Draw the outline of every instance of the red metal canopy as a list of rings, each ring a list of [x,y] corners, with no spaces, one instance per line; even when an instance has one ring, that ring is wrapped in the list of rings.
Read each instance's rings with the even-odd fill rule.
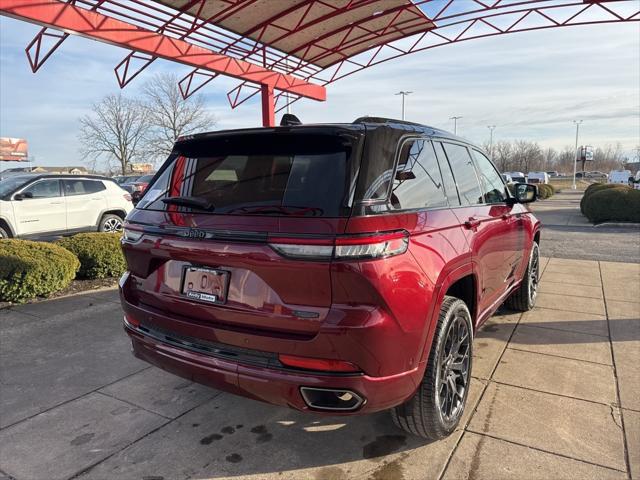
[[[186,98],[221,74],[237,78],[241,82],[227,95],[233,109],[258,93],[262,92],[263,124],[274,125],[275,101],[280,109],[301,98],[325,100],[324,86],[368,67],[415,52],[462,41],[502,34],[574,25],[636,21],[640,21],[640,2],[634,0],[256,0],[0,0],[0,14],[39,24],[44,27],[27,47],[27,55],[33,71],[37,71],[70,34],[77,34],[132,50],[115,69],[120,86],[124,87],[158,57],[192,66],[193,70],[179,84]]]

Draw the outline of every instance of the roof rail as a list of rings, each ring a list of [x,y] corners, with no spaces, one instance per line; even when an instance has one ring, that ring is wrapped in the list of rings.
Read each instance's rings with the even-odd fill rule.
[[[351,122],[355,124],[360,123],[391,123],[407,125],[425,127],[424,125],[418,123],[401,120],[386,118],[382,117],[378,117],[362,116]]]

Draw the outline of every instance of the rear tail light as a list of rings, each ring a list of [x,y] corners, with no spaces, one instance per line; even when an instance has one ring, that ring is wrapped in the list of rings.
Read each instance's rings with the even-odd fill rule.
[[[286,366],[317,371],[340,372],[359,372],[360,370],[357,366],[349,362],[340,360],[323,359],[280,354],[279,357],[279,361]]]
[[[342,260],[369,259],[384,258],[401,254],[407,251],[409,240],[409,233],[401,229],[401,231],[387,232],[370,235],[347,236],[337,237],[333,239],[311,239],[271,237],[268,242],[274,250],[285,257],[300,259],[331,260],[331,259]]]

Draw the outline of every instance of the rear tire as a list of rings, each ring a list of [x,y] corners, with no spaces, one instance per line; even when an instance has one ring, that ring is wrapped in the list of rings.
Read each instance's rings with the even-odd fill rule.
[[[117,215],[113,214],[106,214],[100,219],[99,230],[101,232],[109,233],[122,232],[123,224],[123,219]]]
[[[539,246],[535,241],[532,247],[528,265],[521,283],[517,290],[505,302],[507,307],[516,311],[526,312],[534,308],[537,296],[539,277]]]
[[[471,316],[465,303],[457,297],[445,296],[440,312],[424,377],[415,395],[405,403],[394,408],[391,412],[394,423],[402,429],[412,434],[429,439],[436,440],[446,437],[455,430],[464,411],[471,377],[472,357],[472,327]]]
[[[4,239],[11,238],[11,236],[7,230],[1,225],[0,226],[0,239]]]

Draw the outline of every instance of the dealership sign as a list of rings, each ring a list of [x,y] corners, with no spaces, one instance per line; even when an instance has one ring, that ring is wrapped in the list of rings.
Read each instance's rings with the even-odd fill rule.
[[[0,137],[0,161],[28,161],[28,148],[26,139],[4,137]]]

